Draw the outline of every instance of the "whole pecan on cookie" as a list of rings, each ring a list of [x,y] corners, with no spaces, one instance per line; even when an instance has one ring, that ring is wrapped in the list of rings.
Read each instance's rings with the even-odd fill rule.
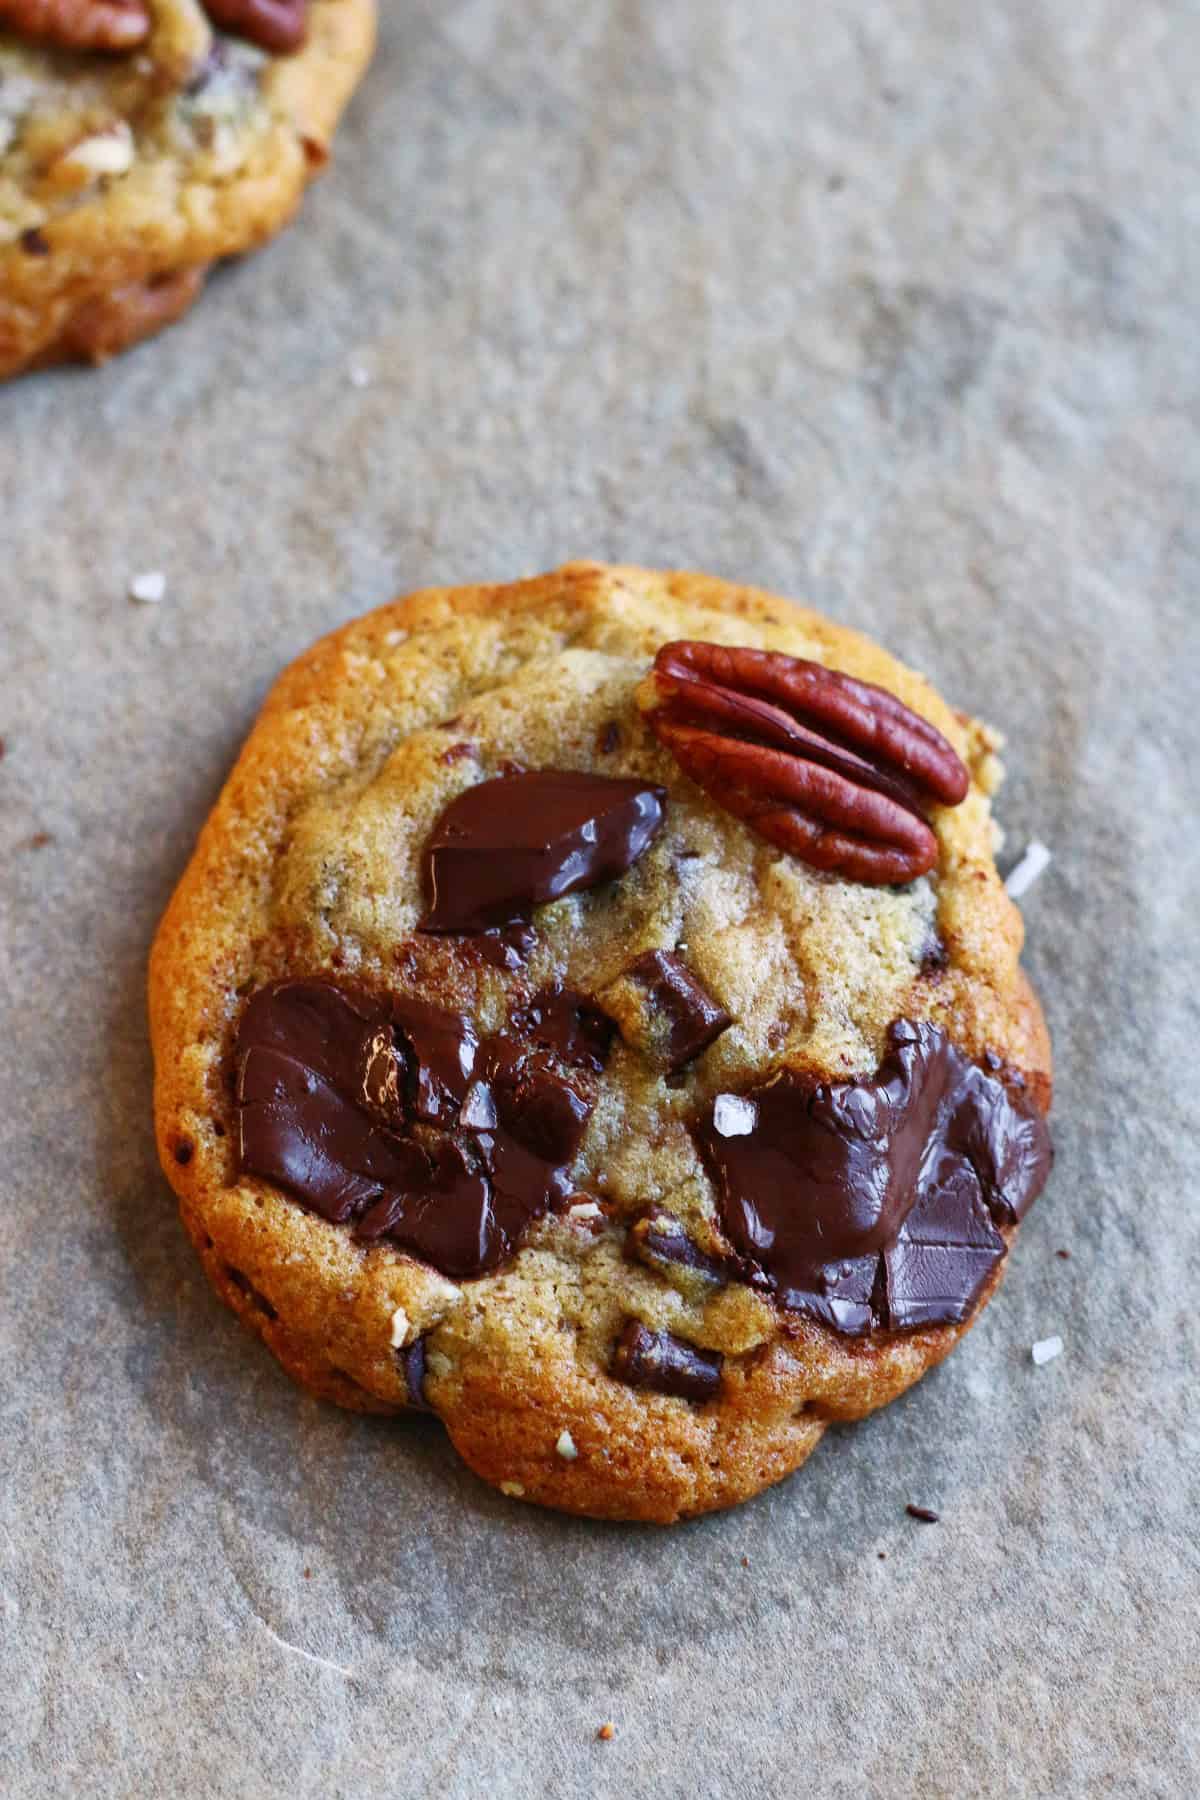
[[[307,25],[307,0],[202,0],[210,18],[219,28],[246,39],[263,49],[278,54],[285,54],[299,48],[305,40]]]
[[[73,50],[128,51],[143,42],[149,33],[150,21],[146,0],[0,0],[0,26],[7,26],[20,36]]]
[[[652,672],[648,724],[685,772],[721,805],[766,839],[813,866],[873,885],[906,883],[936,865],[939,845],[924,815],[932,804],[957,805],[969,789],[969,773],[946,738],[888,691],[809,661],[771,652],[685,640],[666,644],[657,654]]]

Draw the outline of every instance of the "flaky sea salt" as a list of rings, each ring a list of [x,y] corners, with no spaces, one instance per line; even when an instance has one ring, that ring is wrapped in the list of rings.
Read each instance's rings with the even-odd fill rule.
[[[1016,899],[1022,896],[1042,875],[1052,860],[1052,853],[1039,841],[1035,840],[1030,843],[1025,852],[1006,878],[1005,887],[1010,898]]]
[[[720,1094],[715,1099],[713,1113],[713,1125],[716,1132],[726,1138],[748,1135],[753,1131],[757,1120],[757,1108],[754,1102],[742,1096],[731,1094]]]
[[[565,1460],[572,1461],[576,1460],[578,1456],[578,1450],[569,1431],[564,1429],[561,1433],[556,1443],[556,1453]]]
[[[601,1207],[595,1202],[588,1201],[574,1204],[568,1210],[568,1217],[578,1221],[587,1221],[602,1217]]]
[[[1041,1366],[1056,1358],[1063,1352],[1064,1346],[1061,1336],[1055,1335],[1048,1338],[1034,1342],[1031,1349],[1032,1360],[1036,1365]]]
[[[391,1315],[391,1334],[390,1343],[393,1348],[401,1348],[405,1345],[410,1326],[408,1317],[403,1307],[397,1307]]]
[[[133,577],[129,584],[129,597],[136,601],[149,604],[157,604],[164,599],[166,591],[166,576],[162,570],[144,572]]]

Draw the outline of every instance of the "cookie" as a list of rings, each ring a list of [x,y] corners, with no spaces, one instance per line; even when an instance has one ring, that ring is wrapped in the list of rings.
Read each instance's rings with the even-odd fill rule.
[[[580,564],[520,585],[417,593],[349,625],[304,654],[275,684],[158,931],[149,974],[158,1144],[188,1231],[216,1290],[307,1389],[354,1409],[433,1412],[473,1470],[508,1494],[582,1514],[666,1522],[743,1500],[802,1464],[831,1420],[858,1419],[898,1395],[949,1352],[997,1287],[1022,1218],[1049,1172],[1050,1049],[1040,1007],[1019,966],[1022,924],[996,873],[990,798],[1000,778],[996,738],[870,641],[782,598],[702,576]]]
[[[100,361],[169,324],[191,306],[214,262],[259,246],[290,220],[312,176],[324,165],[337,121],[369,58],[375,33],[373,0],[0,0],[0,377],[62,360]]]

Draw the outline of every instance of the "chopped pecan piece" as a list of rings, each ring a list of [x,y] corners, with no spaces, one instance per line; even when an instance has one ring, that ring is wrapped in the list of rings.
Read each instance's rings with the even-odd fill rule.
[[[142,43],[149,34],[150,20],[146,0],[0,0],[0,23],[24,38],[50,43],[62,48],[83,51],[127,51]]]
[[[813,866],[871,884],[906,883],[936,865],[938,842],[924,815],[931,804],[955,805],[966,796],[970,775],[946,738],[888,691],[817,664],[778,653],[692,641],[664,645],[655,659],[648,724],[687,774],[727,810],[746,821],[760,835]]]
[[[204,0],[205,11],[219,28],[246,39],[263,49],[278,54],[286,54],[297,49],[304,43],[307,29],[307,0]]]

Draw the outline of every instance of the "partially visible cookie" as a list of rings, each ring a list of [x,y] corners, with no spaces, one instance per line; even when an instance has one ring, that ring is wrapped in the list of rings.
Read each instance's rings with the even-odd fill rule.
[[[259,246],[291,218],[312,176],[323,166],[338,119],[369,59],[375,34],[373,0],[0,0],[0,377],[61,360],[101,361],[172,322],[191,306],[213,262]]]
[[[362,1410],[435,1412],[472,1468],[508,1494],[591,1515],[666,1521],[740,1501],[801,1464],[830,1421],[858,1418],[895,1397],[948,1352],[995,1290],[1022,1218],[1049,1172],[1050,1050],[1040,1008],[1018,964],[1022,927],[993,864],[996,739],[871,642],[783,599],[708,578],[578,564],[526,584],[420,593],[361,619],[314,647],[278,680],[159,928],[149,979],[159,1152],[213,1286],[312,1392]]]

